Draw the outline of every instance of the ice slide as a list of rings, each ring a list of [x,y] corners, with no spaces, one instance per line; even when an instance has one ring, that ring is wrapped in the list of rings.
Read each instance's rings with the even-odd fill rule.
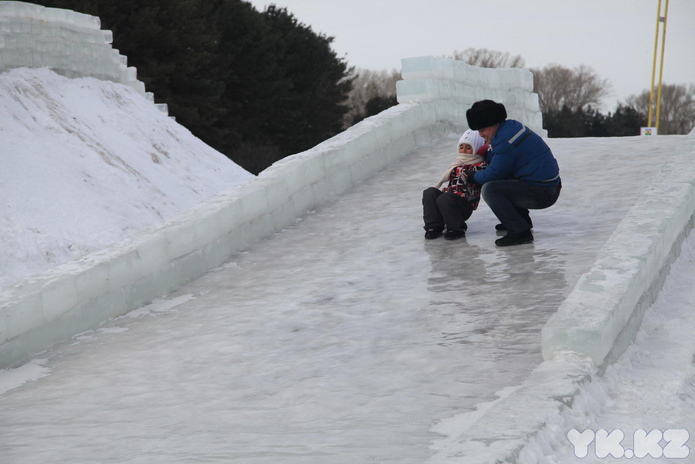
[[[404,70],[416,68],[399,91],[400,106],[309,152],[288,159],[244,187],[217,198],[121,250],[110,250],[99,272],[136,271],[137,279],[120,282],[145,301],[144,287],[154,286],[167,296],[105,318],[106,322],[70,337],[24,366],[41,379],[3,394],[0,451],[11,462],[198,462],[467,462],[466,455],[490,461],[513,458],[529,432],[508,413],[521,412],[517,420],[534,428],[577,389],[577,381],[590,378],[609,355],[615,328],[610,327],[596,351],[584,350],[567,313],[583,304],[582,292],[602,296],[603,310],[627,306],[611,289],[621,286],[640,300],[663,275],[690,223],[690,167],[684,163],[693,138],[552,140],[567,186],[557,206],[535,215],[537,243],[512,250],[497,250],[493,244],[494,219],[484,205],[474,214],[466,240],[455,242],[421,240],[419,194],[449,161],[466,98],[449,98],[451,89],[463,83],[453,65],[439,59],[404,60]],[[649,196],[633,189],[653,163],[653,153],[679,154],[663,171],[679,181]],[[64,311],[86,311],[90,306],[80,303],[78,282],[98,280],[87,262],[84,273],[48,283],[53,295],[65,295]],[[273,187],[281,177],[283,189],[297,188],[288,207]],[[220,218],[237,220],[238,233],[219,233]],[[604,170],[597,174],[586,161],[587,152],[600,156]],[[88,304],[113,308],[107,289]],[[2,347],[19,349],[22,334],[7,338]],[[630,246],[621,250],[621,233],[632,230]],[[611,208],[598,210],[595,205],[610,196]],[[564,332],[570,346],[559,344],[553,336]],[[643,268],[656,270],[647,276],[627,274]],[[243,237],[239,250],[222,244]],[[591,327],[586,333],[600,334],[602,328]],[[477,70],[465,68],[470,79]]]

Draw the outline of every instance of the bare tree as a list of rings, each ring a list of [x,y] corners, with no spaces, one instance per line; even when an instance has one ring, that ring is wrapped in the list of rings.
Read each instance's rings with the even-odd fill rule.
[[[662,84],[659,124],[659,133],[664,135],[669,134],[686,134],[695,127],[695,85],[676,85]],[[642,93],[628,97],[625,101],[625,105],[631,107],[644,114],[648,114],[649,108],[650,94],[648,90],[642,91]]]
[[[606,79],[601,79],[590,67],[583,65],[571,69],[555,64],[551,64],[542,69],[530,69],[534,76],[534,92],[538,93],[541,110],[545,112],[561,110],[565,106],[572,111],[583,110],[591,105],[600,106],[602,99],[612,93],[611,83]]]
[[[457,60],[464,61],[471,65],[487,68],[522,68],[526,65],[524,60],[520,55],[512,56],[507,52],[502,52],[485,48],[479,49],[473,48],[469,48],[463,51],[454,51],[453,58]]]
[[[369,102],[379,98],[384,99],[395,98],[396,94],[396,82],[402,79],[400,71],[395,70],[391,71],[382,70],[378,71],[363,69],[358,69],[354,71],[354,78],[352,90],[348,97],[346,104],[348,107],[348,112],[344,118],[344,127],[346,128],[351,126],[363,119],[367,113],[367,107]]]

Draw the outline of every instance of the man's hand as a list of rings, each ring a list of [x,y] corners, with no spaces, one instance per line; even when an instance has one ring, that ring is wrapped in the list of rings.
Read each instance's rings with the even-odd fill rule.
[[[476,183],[474,177],[475,170],[466,170],[468,171],[464,171],[463,174],[465,176],[465,180],[468,182]]]

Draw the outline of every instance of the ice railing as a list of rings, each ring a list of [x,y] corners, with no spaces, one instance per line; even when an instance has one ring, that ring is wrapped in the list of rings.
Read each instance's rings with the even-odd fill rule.
[[[71,78],[82,77],[89,77],[116,82],[129,86],[154,103],[153,93],[146,92],[144,83],[137,79],[137,68],[127,65],[127,57],[112,48],[113,35],[111,31],[101,29],[100,18],[65,9],[53,8],[17,1],[0,1],[0,73],[19,67],[48,67],[58,74]],[[167,112],[167,104],[156,104],[161,111]]]

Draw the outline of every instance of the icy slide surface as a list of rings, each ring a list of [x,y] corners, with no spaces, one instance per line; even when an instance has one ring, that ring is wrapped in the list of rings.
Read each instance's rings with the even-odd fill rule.
[[[116,462],[123,463],[221,462],[258,463],[421,463],[434,454],[449,432],[452,418],[474,411],[477,404],[492,401],[519,383],[541,362],[540,329],[583,273],[589,269],[599,249],[641,193],[645,172],[653,172],[655,158],[663,158],[683,137],[549,140],[561,164],[564,188],[557,206],[534,214],[536,244],[500,250],[494,246],[496,219],[483,203],[471,219],[467,238],[455,242],[423,240],[420,191],[435,182],[453,158],[457,134],[435,146],[417,151],[340,198],[306,215],[294,226],[259,243],[230,262],[166,297],[53,349],[25,367],[28,378],[38,379],[22,385],[15,372],[2,372],[0,386],[7,390],[0,398],[0,455],[7,464]]]

